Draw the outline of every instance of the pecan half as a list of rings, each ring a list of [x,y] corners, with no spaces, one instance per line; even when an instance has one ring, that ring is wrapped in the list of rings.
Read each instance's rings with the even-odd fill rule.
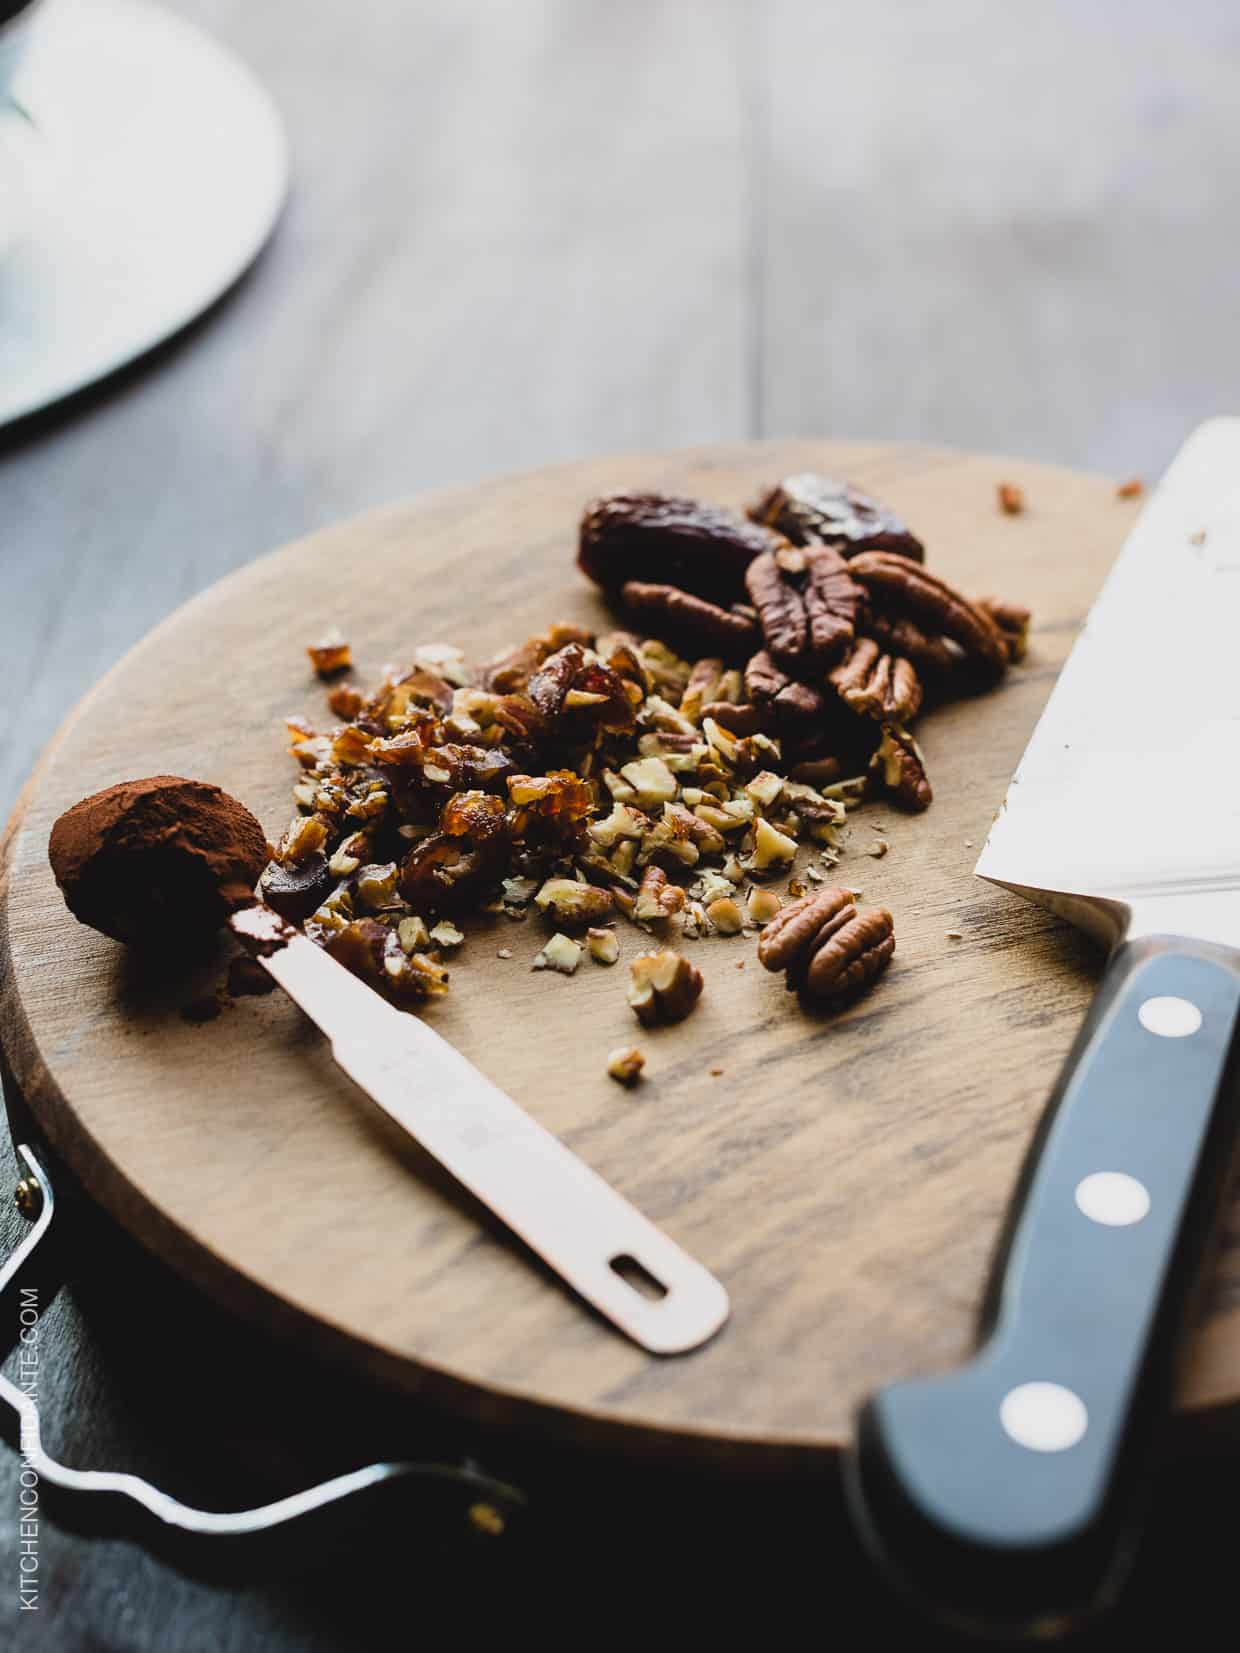
[[[883,792],[889,795],[900,805],[911,812],[920,812],[928,808],[934,796],[925,769],[924,758],[918,745],[910,733],[899,725],[893,724],[884,727],[879,746],[871,759],[870,774]]]
[[[746,587],[757,610],[767,648],[776,661],[796,672],[823,670],[841,657],[853,637],[861,593],[852,579],[847,564],[837,551],[826,547],[784,547],[756,558],[746,570]]]
[[[703,721],[708,716],[732,734],[742,737],[749,736],[765,728],[766,721],[759,706],[749,703],[720,702],[710,702],[702,708]]]
[[[724,607],[743,598],[744,571],[753,558],[778,542],[772,532],[730,511],[700,501],[654,493],[622,493],[599,498],[587,508],[580,526],[578,565],[586,575],[607,590],[618,590],[628,581],[667,583]]]
[[[886,909],[857,910],[852,892],[836,888],[823,888],[800,897],[782,910],[762,930],[758,944],[758,959],[767,970],[786,973],[788,988],[819,1000],[843,997],[871,983],[888,964],[895,946],[892,916]]]
[[[922,700],[921,684],[913,667],[907,659],[884,652],[872,638],[857,638],[848,655],[829,675],[830,682],[850,710],[886,722],[908,722],[917,714]]]
[[[886,550],[920,562],[925,558],[922,544],[892,511],[851,485],[809,472],[786,477],[750,510],[750,518],[775,528],[799,545],[816,542],[834,546],[847,558],[870,549]]]
[[[1010,663],[1018,663],[1026,657],[1031,614],[1029,608],[992,597],[977,598],[976,606],[991,618],[1004,639]]]
[[[821,723],[828,711],[828,702],[819,690],[810,685],[795,681],[775,663],[768,651],[764,650],[751,657],[745,668],[745,688],[755,709],[768,711],[778,722],[787,726],[797,726]],[[726,718],[722,718],[725,727],[733,727]]]
[[[914,619],[906,615],[895,616],[876,611],[869,603],[858,621],[858,632],[871,637],[888,653],[906,658],[921,673],[931,676],[948,673],[961,662],[956,646],[945,637],[928,632]]]
[[[1007,645],[992,618],[934,574],[902,557],[885,552],[864,552],[849,563],[851,575],[865,586],[875,608],[892,614],[908,614],[926,624],[928,628],[957,642],[964,651],[1002,672],[1007,666]]]
[[[746,614],[727,609],[672,585],[625,581],[621,591],[622,599],[627,608],[653,635],[694,652],[702,648],[714,649],[727,658],[743,658],[758,641],[758,627]]]
[[[643,1025],[677,1022],[684,1019],[692,1010],[700,997],[703,986],[703,975],[681,954],[666,948],[633,960],[630,966],[631,982],[628,992],[628,1002]]]

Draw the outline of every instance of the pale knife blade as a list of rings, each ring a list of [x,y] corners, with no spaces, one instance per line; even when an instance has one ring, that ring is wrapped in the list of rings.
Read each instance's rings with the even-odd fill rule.
[[[979,875],[1046,904],[1112,944],[1093,1003],[1059,1076],[1017,1182],[980,1316],[978,1348],[965,1366],[880,1389],[862,1408],[847,1481],[862,1532],[876,1552],[939,1617],[1006,1636],[1049,1637],[1112,1599],[1131,1557],[1177,1363],[1240,1143],[1240,683],[1233,640],[1240,601],[1240,419],[1215,419],[1192,435],[1132,530],[1039,721],[976,868]]]
[[[975,869],[978,876],[1043,902],[1109,940],[1151,928],[1240,945],[1240,681],[1236,641],[1240,604],[1240,418],[1218,418],[1197,428],[1146,505],[1097,599],[1024,753]]]
[[[329,1038],[334,1060],[362,1090],[604,1317],[649,1352],[664,1355],[684,1353],[706,1342],[727,1320],[730,1304],[721,1283],[423,1021],[392,1006],[315,944],[259,905],[236,916],[232,926],[248,945],[276,943],[259,962]],[[645,1272],[646,1292],[629,1281]],[[662,1296],[648,1295],[651,1281],[662,1289]]]

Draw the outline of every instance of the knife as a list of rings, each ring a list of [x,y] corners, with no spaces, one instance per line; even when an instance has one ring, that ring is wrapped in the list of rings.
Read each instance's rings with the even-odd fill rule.
[[[425,1023],[393,1006],[265,905],[258,903],[234,915],[229,924],[262,966],[329,1038],[334,1062],[373,1100],[601,1315],[647,1351],[661,1355],[682,1354],[706,1342],[729,1317],[729,1297],[715,1278]]]
[[[1018,1182],[982,1312],[978,1352],[963,1370],[882,1390],[863,1406],[845,1478],[864,1539],[926,1604],[959,1624],[1047,1636],[1115,1595],[1133,1549],[1158,1429],[1169,1409],[1173,1371],[1240,1133],[1236,1031],[1240,997],[1240,680],[1234,631],[1240,610],[1240,419],[1215,419],[1194,432],[1135,526],[1086,622],[1020,763],[975,872],[1079,924],[1110,948],[1100,988],[1057,1083]]]

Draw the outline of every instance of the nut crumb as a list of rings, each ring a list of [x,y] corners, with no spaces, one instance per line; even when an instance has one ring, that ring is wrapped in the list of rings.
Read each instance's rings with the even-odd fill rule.
[[[1011,482],[1004,481],[997,484],[996,490],[997,502],[1000,510],[1003,514],[1012,515],[1022,514],[1025,509],[1025,495],[1022,488]]]
[[[1136,477],[1125,480],[1116,487],[1116,497],[1120,500],[1138,498],[1144,493],[1144,484],[1142,479]]]
[[[594,961],[603,965],[612,965],[617,962],[619,954],[619,942],[615,931],[607,928],[592,928],[587,931],[587,950]]]
[[[465,937],[463,932],[454,924],[447,920],[442,920],[431,928],[428,933],[431,941],[440,946],[448,948],[455,948],[463,944]]]
[[[580,962],[582,949],[578,943],[561,932],[555,932],[534,959],[531,969],[536,970],[551,970],[568,975],[575,973]]]
[[[512,950],[507,948],[501,948],[497,950],[497,957],[501,959],[510,959],[514,956]]]
[[[1189,543],[1194,546],[1200,546],[1204,544],[1206,540],[1206,534],[1204,530],[1199,530],[1190,535]]]
[[[769,921],[780,909],[782,904],[780,896],[773,890],[755,886],[750,890],[746,900],[746,904],[749,916],[755,923],[763,924]]]
[[[950,930],[946,932],[946,939],[955,941],[964,939],[963,931],[955,930]]]
[[[633,1087],[641,1078],[645,1063],[645,1057],[638,1047],[618,1047],[610,1052],[607,1061],[607,1071],[610,1077],[626,1087]]]
[[[722,1067],[716,1066],[709,1070],[711,1077],[718,1077],[723,1075],[725,1070]]]
[[[866,853],[870,856],[876,859],[882,858],[888,853],[889,845],[886,840],[880,838],[875,840],[872,844],[868,846]]]
[[[734,935],[739,933],[743,925],[741,910],[734,899],[727,897],[717,899],[709,904],[706,909],[706,915],[715,930],[724,935]]]

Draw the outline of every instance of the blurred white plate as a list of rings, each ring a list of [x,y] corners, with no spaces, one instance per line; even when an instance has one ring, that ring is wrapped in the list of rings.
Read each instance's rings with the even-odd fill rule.
[[[40,14],[13,90],[29,121],[11,110],[0,116],[0,425],[52,404],[130,362],[193,320],[243,273],[269,237],[286,193],[288,168],[284,129],[270,97],[246,67],[202,32],[146,0],[52,0]]]

